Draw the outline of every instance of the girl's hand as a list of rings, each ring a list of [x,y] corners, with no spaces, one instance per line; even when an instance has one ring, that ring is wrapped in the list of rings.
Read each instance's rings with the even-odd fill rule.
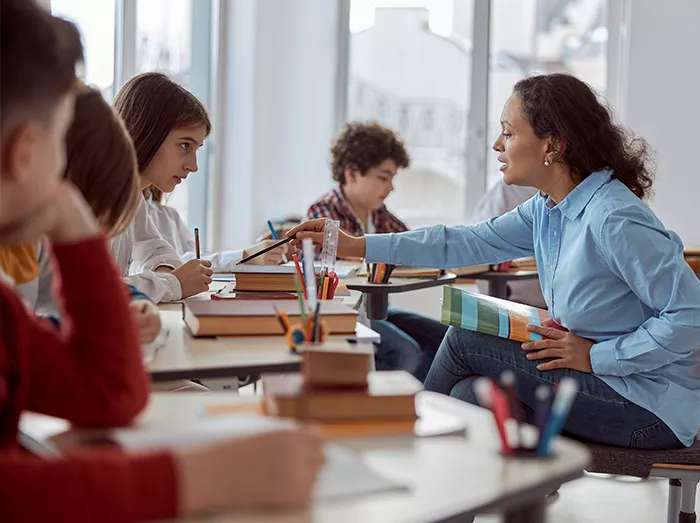
[[[142,343],[150,343],[154,341],[161,329],[161,321],[158,308],[150,300],[135,300],[130,302],[129,307],[131,309],[134,319],[139,331],[140,337]]]
[[[286,237],[295,237],[292,243],[296,248],[301,248],[303,239],[307,238],[311,238],[315,245],[323,246],[323,232],[328,218],[323,218],[309,221],[297,226],[287,232]],[[339,229],[338,236],[337,256],[341,258],[365,258],[365,237],[354,237],[349,235],[343,231]]]
[[[208,511],[230,509],[272,509],[305,504],[309,501],[320,469],[324,461],[323,442],[319,437],[306,431],[282,430],[218,443],[195,450],[186,450],[176,453],[180,495],[181,512],[186,515]],[[248,471],[251,473],[239,474],[234,471]]]
[[[593,373],[590,358],[590,352],[594,342],[590,340],[577,336],[567,331],[563,331],[557,328],[528,325],[528,330],[540,334],[548,339],[523,343],[522,349],[530,352],[525,356],[530,360],[552,359],[537,365],[537,370],[544,371],[567,368],[587,373]]]
[[[180,266],[171,272],[178,278],[181,285],[181,290],[182,298],[186,298],[202,292],[207,291],[212,280],[213,271],[211,268],[211,261],[194,259]]]

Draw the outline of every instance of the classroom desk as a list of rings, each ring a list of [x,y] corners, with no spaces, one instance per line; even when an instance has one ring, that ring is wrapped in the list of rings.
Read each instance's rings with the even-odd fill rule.
[[[170,304],[160,307],[162,323],[169,333],[164,345],[156,350],[146,366],[154,381],[162,381],[182,379],[197,379],[256,376],[266,372],[287,372],[299,370],[301,358],[287,349],[286,343],[282,337],[241,337],[195,338],[190,335],[182,319],[182,304]],[[374,353],[372,342],[380,341],[379,335],[365,326],[358,324],[356,333],[363,342],[357,344],[358,349]],[[344,340],[348,336],[330,336],[331,340]]]
[[[545,495],[566,482],[580,477],[589,460],[588,451],[581,444],[562,438],[554,442],[554,458],[543,460],[503,458],[498,451],[498,438],[491,414],[485,410],[448,397],[424,391],[417,396],[416,407],[421,418],[433,412],[441,412],[462,417],[468,428],[466,437],[459,435],[424,438],[392,437],[337,440],[340,444],[357,452],[370,467],[386,477],[410,485],[409,489],[313,503],[309,508],[286,511],[224,514],[202,519],[188,519],[186,523],[298,523],[302,522],[355,523],[391,523],[453,521],[469,521],[468,516],[491,509],[503,512],[506,523],[540,523],[544,521]],[[150,404],[136,422],[136,426],[166,424],[176,429],[178,425],[197,423],[207,405],[253,402],[255,397],[209,392],[205,393],[153,393]],[[60,453],[62,448],[80,441],[79,434],[71,433],[59,435],[69,428],[66,421],[25,412],[20,421],[20,441],[34,452],[49,456]]]
[[[483,280],[488,282],[488,295],[498,298],[508,300],[508,291],[507,286],[510,282],[530,280],[538,278],[538,271],[508,271],[504,272],[492,271],[486,271],[481,273],[471,274],[458,280],[458,282],[466,280]]]
[[[362,292],[362,299],[366,305],[367,315],[368,319],[382,320],[386,319],[388,314],[388,306],[389,294],[408,292],[433,287],[437,287],[454,283],[457,276],[451,273],[447,273],[437,278],[396,278],[385,284],[380,284],[370,283],[366,281],[366,277],[356,277],[343,280],[349,289]]]

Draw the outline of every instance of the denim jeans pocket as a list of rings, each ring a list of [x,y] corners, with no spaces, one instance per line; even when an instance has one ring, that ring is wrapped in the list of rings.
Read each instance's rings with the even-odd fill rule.
[[[663,421],[660,420],[646,427],[638,429],[632,432],[630,439],[630,448],[653,450],[656,449],[671,449],[679,447],[680,443],[672,431]]]

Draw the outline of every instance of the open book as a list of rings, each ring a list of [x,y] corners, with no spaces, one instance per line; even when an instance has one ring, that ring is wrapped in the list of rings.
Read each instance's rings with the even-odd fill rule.
[[[443,296],[441,322],[444,324],[482,333],[523,342],[541,340],[543,336],[527,330],[527,324],[541,325],[543,321],[549,318],[547,311],[538,308],[463,290],[445,285],[443,289]]]

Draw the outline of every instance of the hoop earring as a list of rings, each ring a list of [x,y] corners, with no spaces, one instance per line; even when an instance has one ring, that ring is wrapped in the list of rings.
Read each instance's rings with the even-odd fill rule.
[[[545,160],[544,165],[545,166],[549,166],[549,162]]]

